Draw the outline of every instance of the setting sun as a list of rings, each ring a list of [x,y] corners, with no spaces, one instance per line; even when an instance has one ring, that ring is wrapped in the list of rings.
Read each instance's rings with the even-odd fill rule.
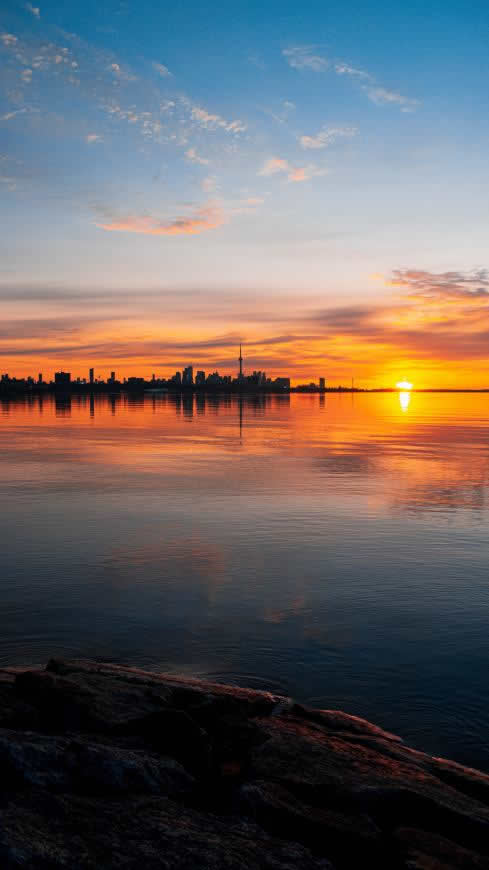
[[[413,386],[413,384],[406,380],[405,380],[397,382],[396,385],[396,389],[404,391],[408,391],[412,390]]]

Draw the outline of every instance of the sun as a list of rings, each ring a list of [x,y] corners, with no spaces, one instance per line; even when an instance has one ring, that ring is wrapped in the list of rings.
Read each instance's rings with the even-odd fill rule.
[[[413,384],[406,380],[403,380],[396,383],[396,389],[403,391],[411,391],[413,387]]]

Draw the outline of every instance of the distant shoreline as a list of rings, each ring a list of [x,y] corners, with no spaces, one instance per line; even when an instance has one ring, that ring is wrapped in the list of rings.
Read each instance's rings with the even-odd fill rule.
[[[286,396],[291,394],[302,395],[360,394],[364,395],[384,393],[393,394],[404,392],[415,393],[466,394],[489,394],[489,388],[415,388],[403,391],[396,388],[374,388],[328,387],[322,388],[292,387],[284,389],[258,387],[254,388],[248,387],[242,388],[225,386],[215,388],[192,386],[175,388],[169,387],[154,388],[147,386],[92,384],[78,384],[74,383],[69,386],[60,387],[53,384],[22,386],[17,387],[11,384],[4,388],[0,387],[0,399],[14,396],[75,395],[119,395],[124,394],[153,395],[186,395],[190,394],[207,395],[231,395],[236,396],[255,395],[265,395]]]

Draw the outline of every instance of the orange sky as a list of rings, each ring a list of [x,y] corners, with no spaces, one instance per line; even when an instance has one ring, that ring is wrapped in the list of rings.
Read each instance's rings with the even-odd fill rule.
[[[325,305],[318,294],[298,298],[296,294],[260,294],[255,291],[151,291],[115,293],[106,290],[68,292],[36,287],[5,302],[0,338],[1,371],[18,376],[41,373],[48,379],[61,367],[83,377],[91,365],[104,380],[113,369],[118,377],[155,374],[166,376],[188,364],[207,370],[236,373],[239,342],[243,342],[245,370],[262,369],[270,375],[290,375],[294,383],[326,377],[330,384],[349,384],[353,376],[359,387],[391,386],[406,377],[417,387],[489,387],[489,281],[485,272],[466,274],[452,272],[440,274],[402,270],[388,277],[371,275],[365,283],[377,291],[376,301]]]
[[[170,375],[185,366],[236,374],[239,342],[243,343],[245,370],[288,376],[296,383],[325,377],[331,385],[390,386],[405,378],[418,387],[489,387],[489,270],[481,267],[487,256],[488,139],[487,84],[479,66],[486,33],[460,3],[444,10],[442,40],[439,14],[412,15],[398,4],[361,3],[353,16],[340,1],[283,6],[277,19],[275,4],[242,3],[227,16],[216,5],[152,3],[143,14],[137,5],[107,27],[105,4],[63,4],[55,0],[44,9],[27,3],[7,3],[0,30],[0,213],[3,217],[0,265],[0,373],[51,377],[60,368],[84,377],[92,365],[99,376]]]

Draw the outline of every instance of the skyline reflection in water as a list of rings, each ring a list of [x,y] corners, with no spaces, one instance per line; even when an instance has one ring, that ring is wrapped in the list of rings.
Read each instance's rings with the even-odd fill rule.
[[[346,709],[399,733],[422,748],[489,769],[485,736],[489,720],[489,691],[486,678],[489,643],[488,545],[489,429],[487,398],[484,394],[382,394],[234,396],[158,394],[34,397],[0,402],[0,465],[3,619],[0,648],[2,664],[42,662],[50,655],[86,655],[191,673],[281,690],[312,704]]]

